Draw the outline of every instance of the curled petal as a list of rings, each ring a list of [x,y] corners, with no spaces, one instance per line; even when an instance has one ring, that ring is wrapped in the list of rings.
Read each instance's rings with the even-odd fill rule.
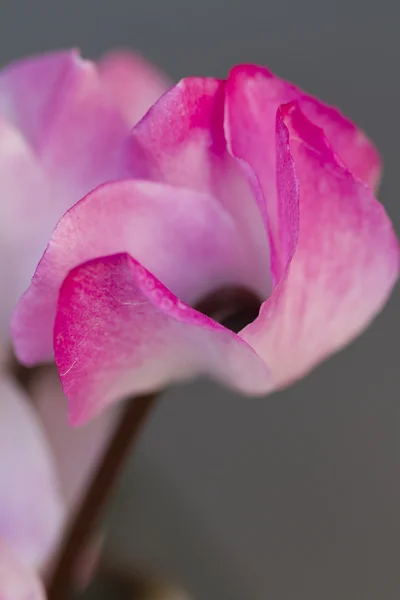
[[[297,244],[299,216],[297,181],[294,172],[293,160],[290,154],[287,130],[281,119],[277,118],[277,101],[270,88],[270,81],[274,81],[258,71],[251,77],[245,68],[243,74],[239,67],[232,72],[227,83],[226,98],[225,128],[229,152],[239,163],[248,180],[258,204],[269,239],[272,282],[276,286],[282,278],[293,255]]]
[[[273,127],[276,111],[281,104],[297,101],[300,108],[312,123],[323,129],[330,145],[351,172],[371,187],[375,188],[379,182],[381,163],[379,155],[373,144],[361,130],[335,108],[327,105],[291,84],[277,77],[265,68],[252,65],[240,65],[233,68],[229,76],[228,83],[230,97],[236,96],[237,100],[247,105],[247,113],[256,112],[263,121],[258,121],[264,128],[268,126],[265,121],[265,117],[269,122],[269,128]],[[246,118],[236,115],[237,127],[243,125]],[[254,124],[250,120],[249,125],[254,129]],[[267,118],[272,113],[273,118]]]
[[[167,92],[150,110],[143,120],[132,130],[129,142],[131,164],[141,177],[206,192],[212,191],[215,183],[214,171],[225,166],[216,160],[226,158],[226,148],[223,129],[225,82],[210,78],[188,78],[181,81]]]
[[[241,332],[242,336],[268,364],[277,385],[284,385],[303,375],[322,359],[342,347],[363,330],[385,302],[398,276],[399,262],[399,248],[389,220],[382,206],[376,201],[370,189],[346,170],[328,144],[321,129],[312,124],[303,114],[298,105],[292,104],[282,108],[281,114],[290,133],[290,146],[299,181],[300,197],[300,225],[298,243],[294,256],[283,279],[262,307],[259,317]]]
[[[143,393],[160,388],[173,381],[206,373],[247,393],[258,393],[269,389],[269,374],[265,364],[244,341],[235,334],[182,302],[136,261],[127,254],[118,254],[88,262],[74,269],[67,277],[61,288],[54,333],[55,355],[64,390],[70,402],[70,421],[74,424],[83,424],[112,402],[127,395]]]
[[[38,267],[30,287],[20,301],[14,314],[12,329],[15,349],[20,360],[30,365],[53,357],[53,329],[59,291],[62,282],[72,268],[90,259],[115,253],[129,252],[186,303],[192,303],[217,287],[234,283],[258,287],[258,278],[245,242],[232,217],[215,199],[206,194],[155,183],[129,180],[117,182],[100,187],[68,211],[56,228],[45,253]]]
[[[380,181],[382,166],[378,151],[363,131],[342,115],[337,109],[325,105],[316,99],[304,94],[298,104],[302,111],[309,120],[323,130],[330,145],[347,168],[358,178],[373,189],[377,188]]]
[[[181,81],[164,95],[151,109],[142,121],[132,130],[128,144],[130,169],[140,177],[211,194],[232,216],[252,256],[253,270],[257,272],[261,295],[266,296],[270,290],[269,255],[268,239],[262,217],[262,209],[255,200],[252,189],[237,162],[228,152],[224,128],[225,96],[225,82],[210,78],[188,78]],[[270,145],[274,146],[273,137]]]
[[[9,380],[2,378],[0,384],[0,536],[23,562],[38,568],[43,565],[53,548],[63,523],[64,511],[57,479],[49,447],[34,409],[22,392]]]
[[[141,119],[148,110],[169,87],[167,78],[143,58],[128,51],[117,51],[106,54],[97,64],[101,78],[108,93],[118,107],[125,120],[127,125],[131,127]]]
[[[0,544],[0,596],[2,600],[45,600],[45,594],[42,584],[32,570],[19,561],[9,548],[1,541]]]

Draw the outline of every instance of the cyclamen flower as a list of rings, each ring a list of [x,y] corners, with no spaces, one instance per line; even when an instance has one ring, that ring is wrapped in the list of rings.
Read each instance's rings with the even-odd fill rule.
[[[131,133],[127,150],[132,179],[111,183],[96,189],[67,212],[56,227],[30,287],[21,300],[13,318],[13,336],[17,355],[27,365],[55,358],[70,407],[70,418],[74,424],[84,423],[108,405],[127,394],[147,392],[175,380],[206,373],[247,394],[261,394],[291,383],[359,334],[383,306],[398,276],[399,246],[388,217],[371,190],[377,186],[380,169],[379,158],[371,142],[341,114],[259,67],[245,65],[234,68],[226,81],[204,78],[185,78],[162,97]],[[262,303],[258,317],[236,334],[194,308],[206,296],[229,286],[245,288],[257,295]]]

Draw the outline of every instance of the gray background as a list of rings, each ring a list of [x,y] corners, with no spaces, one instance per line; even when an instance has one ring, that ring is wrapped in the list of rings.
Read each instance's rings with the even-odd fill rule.
[[[130,464],[112,512],[111,548],[138,565],[147,565],[181,580],[197,600],[398,600],[400,593],[400,529],[399,288],[383,313],[364,336],[289,390],[259,401],[241,399],[205,381],[171,391],[155,413]],[[278,0],[203,0],[195,3],[188,0],[87,0],[63,2],[52,0],[0,1],[0,59],[2,63],[24,54],[71,45],[79,46],[87,56],[95,56],[114,46],[130,46],[143,52],[175,78],[191,74],[224,75],[234,62],[252,61],[264,64],[344,110],[369,132],[383,154],[386,172],[380,195],[400,232],[400,208],[398,193],[400,120],[399,39],[400,4],[392,0]]]

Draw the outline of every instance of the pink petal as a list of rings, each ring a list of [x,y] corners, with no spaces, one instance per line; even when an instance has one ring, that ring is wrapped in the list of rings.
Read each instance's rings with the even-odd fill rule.
[[[0,210],[0,276],[2,283],[2,292],[0,300],[0,343],[4,343],[9,338],[9,322],[12,310],[18,298],[26,286],[43,250],[40,244],[35,244],[35,237],[45,231],[48,224],[46,211],[43,212],[43,202],[46,198],[46,187],[34,156],[25,141],[17,130],[0,116],[0,191],[1,195]],[[33,196],[39,200],[35,207],[28,201]]]
[[[295,104],[281,109],[290,133],[290,145],[300,186],[300,228],[297,249],[284,279],[263,306],[259,317],[241,332],[242,336],[270,366],[272,375],[278,386],[284,385],[303,375],[317,363],[346,344],[364,329],[376,313],[382,308],[398,275],[399,263],[399,248],[389,220],[383,208],[373,196],[371,190],[344,168],[328,145],[322,131],[308,120]]]
[[[108,54],[98,62],[98,67],[102,81],[113,99],[114,104],[117,105],[127,124],[130,128],[139,121],[149,109],[169,87],[169,83],[164,75],[142,57],[127,51],[116,51]]]
[[[9,380],[3,377],[0,381],[0,503],[0,536],[23,562],[38,568],[43,565],[53,548],[63,523],[64,512],[50,450],[34,410],[22,391]]]
[[[64,51],[27,58],[17,61],[0,72],[0,113],[22,133],[35,149],[39,150],[42,145],[43,134],[46,133],[49,116],[49,111],[53,111],[57,98],[62,99],[68,77],[78,69],[80,60],[76,51]]]
[[[21,562],[19,562],[17,558],[1,540],[0,545],[0,596],[1,600],[45,600],[45,595],[43,587],[37,576],[26,566]]]
[[[153,106],[145,117],[132,131],[130,140],[131,166],[143,177],[205,192],[213,191],[215,177],[213,171],[221,167],[221,162],[215,159],[226,159],[226,147],[223,129],[224,100],[225,86],[224,81],[208,78],[188,78],[181,81],[170,90]]]
[[[272,280],[274,285],[278,284],[286,270],[295,250],[297,242],[299,215],[297,185],[291,156],[289,150],[287,131],[282,122],[277,116],[278,105],[275,96],[270,100],[270,81],[264,73],[251,70],[249,75],[247,68],[238,68],[233,70],[227,83],[226,98],[225,129],[229,152],[236,158],[249,182],[263,218],[264,225],[268,232],[270,249]]]
[[[353,174],[373,189],[377,188],[380,181],[382,166],[380,155],[375,147],[363,131],[346,118],[335,108],[327,106],[312,97],[304,95],[299,103],[300,108],[307,118],[323,130],[328,142],[341,160]]]
[[[269,376],[266,366],[248,345],[235,334],[183,303],[135,260],[125,253],[91,261],[74,269],[67,277],[61,288],[54,333],[56,360],[64,390],[69,400],[71,424],[82,424],[97,414],[110,403],[129,395],[143,393],[163,388],[167,383],[206,373],[247,393],[258,393],[269,389]]]
[[[373,188],[377,186],[380,177],[381,163],[379,155],[372,142],[348,119],[341,114],[336,108],[328,106],[289,83],[280,79],[264,68],[253,65],[240,65],[231,70],[228,81],[231,96],[237,94],[237,100],[247,104],[249,112],[257,112],[265,118],[267,114],[274,115],[280,105],[294,100],[298,101],[301,109],[309,120],[323,129],[328,140],[332,147],[353,174],[362,180]],[[242,117],[236,127],[242,122],[246,117]],[[270,128],[274,119],[270,120]],[[261,126],[266,127],[265,121]]]
[[[68,51],[35,57],[17,62],[0,73],[0,112],[26,136],[56,186],[54,192],[63,197],[65,209],[96,185],[121,174],[119,149],[128,129],[119,111],[106,91],[95,64],[81,59],[76,51]]]
[[[19,303],[14,314],[12,329],[15,349],[20,360],[28,364],[49,359],[53,354],[53,328],[59,289],[70,269],[91,258],[128,251],[185,302],[193,303],[210,291],[225,285],[241,284],[257,290],[259,285],[258,274],[252,263],[252,256],[234,220],[218,202],[206,194],[150,182],[126,181],[110,184],[99,188],[76,205],[63,217],[56,229],[29,288]]]
[[[68,426],[67,409],[67,401],[61,387],[59,378],[56,370],[49,369],[45,372],[41,371],[35,379],[32,386],[32,394],[39,417],[48,439],[56,462],[58,475],[62,486],[63,494],[69,513],[73,512],[88,484],[93,471],[96,467],[107,442],[115,426],[116,418],[115,412],[109,411],[85,426],[78,429]]]
[[[146,116],[132,131],[129,142],[131,171],[139,177],[145,178],[212,194],[234,218],[252,256],[253,270],[258,272],[257,278],[261,289],[262,296],[266,296],[270,290],[269,257],[268,240],[260,211],[251,189],[236,161],[227,151],[224,128],[225,92],[225,83],[219,80],[208,78],[187,78],[180,82],[170,90],[154,105]]]

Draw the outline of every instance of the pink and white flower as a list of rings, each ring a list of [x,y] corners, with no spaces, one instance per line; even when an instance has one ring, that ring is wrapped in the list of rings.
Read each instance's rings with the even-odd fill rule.
[[[27,365],[55,358],[69,405],[72,423],[83,423],[125,394],[148,392],[172,381],[205,373],[247,394],[262,394],[291,383],[359,334],[384,304],[399,274],[399,245],[387,215],[373,194],[381,171],[377,152],[366,136],[338,112],[259,67],[244,65],[233,68],[226,81],[204,78],[187,78],[167,92],[131,132],[123,161],[133,179],[125,179],[99,187],[70,209],[58,223],[30,286],[19,303],[13,319],[13,336],[17,356]],[[205,296],[227,286],[242,286],[257,295],[262,303],[258,317],[236,334],[193,308]]]

